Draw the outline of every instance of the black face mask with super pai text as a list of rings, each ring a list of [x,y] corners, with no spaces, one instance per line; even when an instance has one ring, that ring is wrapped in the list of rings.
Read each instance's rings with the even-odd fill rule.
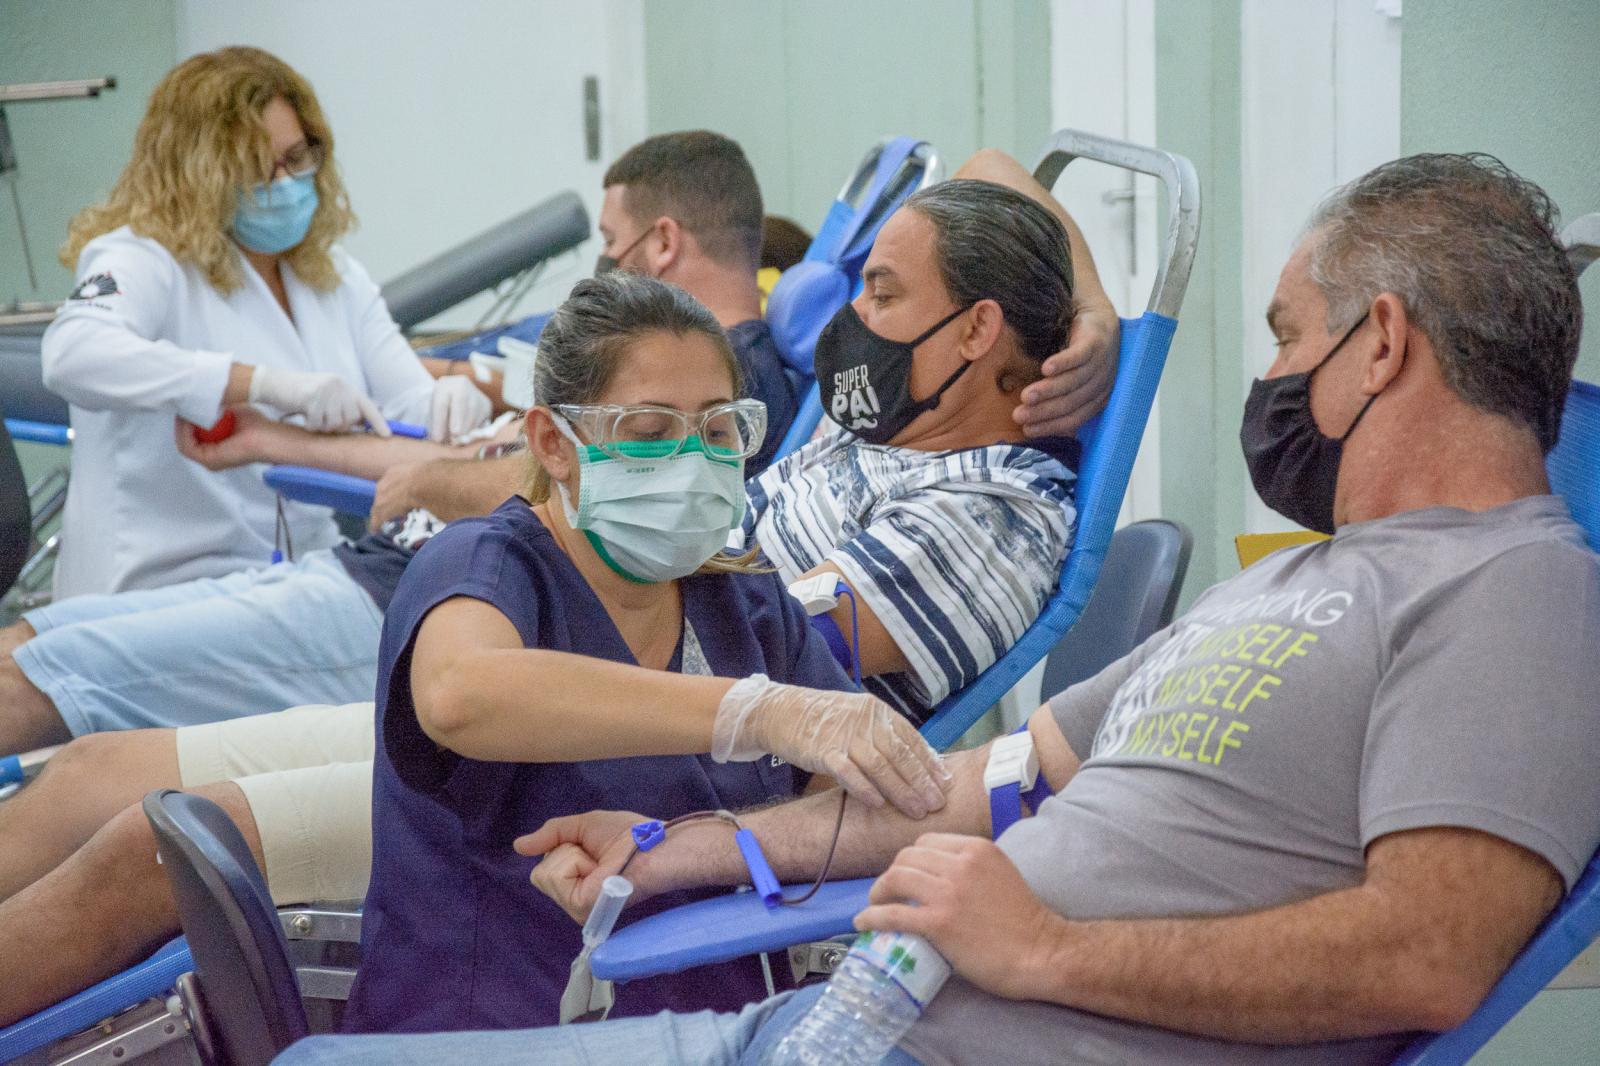
[[[959,308],[909,342],[894,342],[869,330],[851,304],[846,304],[821,331],[814,352],[814,371],[824,411],[836,423],[871,444],[886,444],[920,414],[937,407],[943,395],[971,364],[966,361],[928,398],[917,401],[910,396],[911,370],[915,349],[969,308]]]

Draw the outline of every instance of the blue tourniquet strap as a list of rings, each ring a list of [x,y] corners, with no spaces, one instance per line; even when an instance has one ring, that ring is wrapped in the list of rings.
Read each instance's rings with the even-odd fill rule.
[[[819,633],[840,666],[848,672],[852,670],[854,666],[849,646],[840,628],[831,615],[825,613],[811,616],[809,620],[812,627]]]
[[[997,839],[1007,829],[1021,819],[1021,790],[1019,784],[1014,783],[993,789],[989,793],[993,837]]]

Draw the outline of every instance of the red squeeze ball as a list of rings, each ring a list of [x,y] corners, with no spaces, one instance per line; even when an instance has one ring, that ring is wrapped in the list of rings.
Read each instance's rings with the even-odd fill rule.
[[[197,441],[207,444],[216,444],[227,439],[236,431],[237,419],[233,411],[226,411],[214,425],[208,428],[195,427],[194,436]]]

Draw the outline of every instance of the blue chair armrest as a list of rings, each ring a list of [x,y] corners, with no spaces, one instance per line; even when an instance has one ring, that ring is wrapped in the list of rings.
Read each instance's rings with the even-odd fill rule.
[[[286,498],[305,503],[329,507],[341,513],[365,516],[370,512],[375,492],[375,482],[364,479],[314,468],[294,466],[272,466],[263,473],[263,481]]]
[[[591,954],[594,977],[620,982],[719,962],[852,932],[852,918],[865,907],[872,877],[827,883],[807,903],[768,910],[756,892],[741,892],[700,901],[647,917],[617,931]]]
[[[195,968],[186,940],[181,936],[164,946],[143,962],[31,1016],[0,1030],[0,1062],[8,1062],[93,1026],[107,1018],[152,997],[164,994],[173,987],[178,977]]]
[[[13,440],[62,446],[71,444],[71,431],[69,426],[59,424],[7,418],[4,425]]]

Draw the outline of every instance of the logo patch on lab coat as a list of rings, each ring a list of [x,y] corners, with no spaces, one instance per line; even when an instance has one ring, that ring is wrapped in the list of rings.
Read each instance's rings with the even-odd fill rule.
[[[109,272],[93,274],[78,284],[69,296],[70,300],[92,300],[99,297],[119,294],[120,291],[113,277]]]

